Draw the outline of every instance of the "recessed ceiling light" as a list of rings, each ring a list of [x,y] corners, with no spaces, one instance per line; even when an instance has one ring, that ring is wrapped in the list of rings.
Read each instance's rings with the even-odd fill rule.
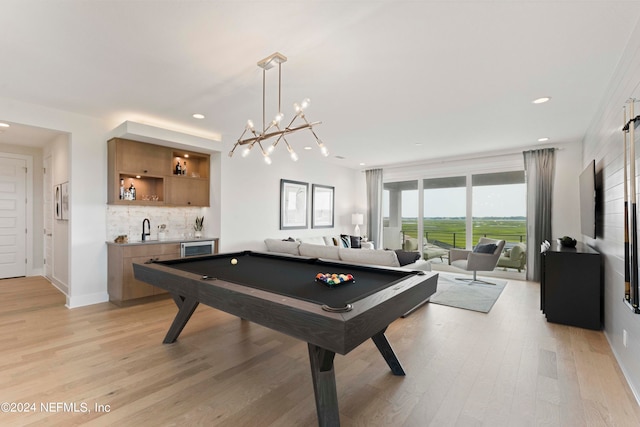
[[[7,128],[11,126],[10,125],[6,123],[0,122],[0,127],[3,127]]]
[[[538,141],[539,142],[545,142],[549,140],[549,138],[547,137],[541,137],[543,138],[539,138]]]
[[[186,153],[182,156],[185,158],[189,158],[189,154],[186,154]]]
[[[552,97],[541,97],[532,101],[532,103],[536,104],[540,104],[548,102],[551,98]]]
[[[363,166],[367,164],[363,162],[362,162],[358,164],[361,166]]]
[[[192,115],[193,118],[200,119],[204,119],[205,117],[204,115],[199,113],[196,113]]]
[[[304,150],[312,150],[312,147],[310,146],[306,146],[305,145]]]
[[[422,146],[422,143],[415,143],[415,146]]]

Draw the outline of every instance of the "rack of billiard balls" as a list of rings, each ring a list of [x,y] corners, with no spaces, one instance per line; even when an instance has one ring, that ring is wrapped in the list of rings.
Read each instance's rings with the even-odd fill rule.
[[[343,284],[351,283],[355,281],[353,275],[349,274],[325,273],[318,273],[316,276],[316,280],[330,287],[337,286]]]

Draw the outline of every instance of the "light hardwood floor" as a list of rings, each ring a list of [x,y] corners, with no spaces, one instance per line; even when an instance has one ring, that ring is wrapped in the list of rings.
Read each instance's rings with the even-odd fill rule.
[[[0,280],[0,402],[36,403],[35,411],[24,413],[0,413],[0,425],[111,426],[205,425],[210,426],[317,426],[306,343],[201,305],[176,343],[167,346],[160,343],[177,309],[171,299],[120,309],[108,303],[70,310],[64,307],[64,297],[42,277]],[[387,334],[408,376],[394,377],[371,341],[335,361],[342,426],[640,426],[640,410],[615,361],[603,333],[547,323],[539,310],[539,285],[511,280],[490,313],[485,314],[431,304],[390,325]],[[62,403],[75,404],[77,412],[65,412]],[[44,412],[42,404],[60,412]],[[95,411],[95,405],[102,405],[105,411]],[[91,412],[83,413],[85,403]]]

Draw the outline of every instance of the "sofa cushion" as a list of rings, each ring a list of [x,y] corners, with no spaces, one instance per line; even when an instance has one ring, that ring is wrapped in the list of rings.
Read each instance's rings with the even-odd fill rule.
[[[526,247],[522,244],[517,244],[510,250],[509,255],[510,257],[515,260],[519,259],[522,254],[526,253]]]
[[[339,248],[339,252],[340,260],[351,263],[376,265],[396,267],[400,267],[396,253],[394,251],[380,250],[365,250],[349,248]]]
[[[395,250],[396,255],[398,259],[400,266],[404,266],[413,263],[419,259],[420,259],[420,253],[418,252],[407,251],[401,250]]]
[[[497,248],[497,245],[493,243],[488,243],[486,244],[478,244],[473,250],[474,253],[478,253],[493,254]]]
[[[350,240],[350,247],[353,248],[361,248],[361,237],[359,236],[349,236]]]
[[[301,243],[299,247],[299,251],[300,255],[309,257],[329,259],[338,260],[339,258],[338,246],[316,245],[318,244]]]
[[[326,245],[324,238],[321,236],[315,236],[313,237],[304,237],[297,239],[302,243],[312,244],[319,245]]]
[[[279,239],[265,239],[265,243],[269,252],[283,253],[288,254],[295,255],[299,255],[299,248],[300,242],[296,241],[283,241]]]
[[[326,246],[340,246],[341,244],[341,240],[339,236],[324,236],[323,238]]]
[[[417,251],[418,247],[418,241],[416,238],[408,237],[405,240],[404,245],[404,249],[407,251]]]

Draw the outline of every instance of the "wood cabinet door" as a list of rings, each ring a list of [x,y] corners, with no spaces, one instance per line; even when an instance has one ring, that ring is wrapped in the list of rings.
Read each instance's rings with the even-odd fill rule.
[[[167,203],[176,206],[209,206],[209,180],[200,178],[178,177],[170,177],[168,180]]]
[[[180,256],[179,252],[175,253],[127,258],[123,259],[123,287],[122,294],[123,300],[127,300],[165,293],[164,290],[135,279],[133,269],[133,263],[144,263],[151,259],[163,261],[164,260],[179,258]]]
[[[155,145],[135,141],[120,139],[116,139],[116,169],[120,172],[127,172],[139,174],[160,175],[167,175],[171,173],[171,154],[170,149]]]

